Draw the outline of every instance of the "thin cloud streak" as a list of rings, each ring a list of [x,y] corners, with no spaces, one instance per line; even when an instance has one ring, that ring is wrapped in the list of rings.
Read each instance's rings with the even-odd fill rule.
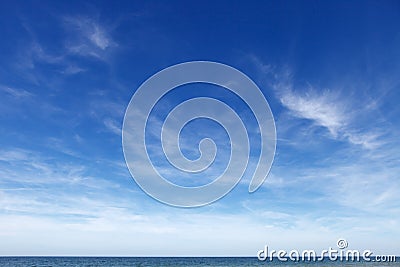
[[[331,138],[341,141],[346,140],[352,144],[356,145],[360,145],[366,149],[375,149],[383,144],[382,140],[379,140],[382,135],[381,131],[374,128],[372,129],[364,130],[357,128],[359,117],[364,117],[374,112],[370,110],[371,106],[365,105],[366,108],[360,108],[358,104],[352,102],[351,97],[346,97],[340,91],[324,90],[316,90],[311,87],[300,93],[295,91],[289,77],[285,75],[284,77],[280,77],[281,80],[275,81],[274,88],[276,95],[280,102],[290,113],[294,117],[311,121],[314,126],[319,126],[327,129]]]
[[[71,34],[67,42],[66,47],[69,52],[73,54],[77,54],[83,56],[89,56],[104,60],[105,54],[106,51],[114,47],[118,46],[116,42],[112,39],[110,33],[106,28],[102,26],[93,18],[81,16],[76,17],[64,17],[64,27],[67,29],[65,30]]]

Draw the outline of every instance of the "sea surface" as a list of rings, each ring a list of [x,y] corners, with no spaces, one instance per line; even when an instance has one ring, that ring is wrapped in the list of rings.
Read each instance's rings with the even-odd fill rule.
[[[123,267],[128,266],[132,267],[157,266],[213,266],[224,267],[247,266],[277,266],[281,267],[290,266],[323,266],[327,267],[332,266],[345,266],[349,267],[364,266],[368,267],[379,266],[392,266],[400,267],[400,258],[397,257],[396,262],[388,263],[366,262],[345,262],[325,260],[321,262],[281,262],[277,260],[263,262],[254,257],[168,257],[0,257],[0,267],[51,267],[55,266],[70,267],[104,267]]]

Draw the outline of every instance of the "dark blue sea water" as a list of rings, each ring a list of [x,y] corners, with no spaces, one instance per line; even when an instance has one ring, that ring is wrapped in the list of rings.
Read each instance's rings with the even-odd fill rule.
[[[333,262],[326,260],[319,262],[281,262],[277,261],[269,262],[264,262],[260,261],[256,258],[246,257],[0,257],[0,266],[3,267],[54,267],[58,266],[67,267],[104,267],[123,267],[128,266],[132,267],[147,266],[208,266],[229,267],[242,266],[277,266],[281,267],[290,266],[323,266],[327,267],[332,266],[345,266],[350,267],[363,266],[367,267],[380,266],[393,266],[400,267],[400,259],[396,258],[396,262],[392,263],[360,262]]]

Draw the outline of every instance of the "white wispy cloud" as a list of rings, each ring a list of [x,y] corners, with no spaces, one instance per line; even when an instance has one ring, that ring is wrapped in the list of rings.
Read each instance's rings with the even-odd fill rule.
[[[33,96],[33,93],[29,92],[28,91],[23,89],[10,87],[8,86],[0,85],[0,92],[3,92],[16,98],[24,98]]]
[[[319,217],[312,216],[308,213],[290,214],[263,209],[262,215],[257,210],[247,212],[238,207],[239,214],[218,214],[211,212],[185,210],[181,209],[164,209],[160,206],[158,211],[144,215],[136,208],[121,208],[112,206],[107,201],[80,199],[76,199],[75,208],[63,208],[64,215],[60,216],[55,206],[41,207],[50,211],[54,210],[58,216],[33,216],[11,213],[0,215],[0,233],[2,240],[0,247],[5,254],[39,255],[44,248],[49,255],[65,255],[66,251],[75,255],[116,255],[141,256],[220,255],[242,255],[251,256],[266,245],[273,249],[309,249],[322,250],[335,245],[339,233],[347,238],[353,249],[362,248],[367,241],[370,249],[377,253],[382,249],[387,253],[395,252],[395,242],[389,242],[383,238],[362,235],[368,229],[369,233],[377,234],[384,223],[378,219],[372,219],[375,225],[371,225],[371,219],[367,221],[365,217],[333,217],[328,215]],[[391,225],[386,227],[393,234],[398,234],[397,221],[389,221]],[[6,247],[10,242],[20,245],[17,252],[13,247]],[[210,246],[209,236],[213,236],[213,246]],[[116,240],[119,242],[99,242],[102,240]],[[288,223],[278,223],[283,217]],[[68,216],[68,213],[77,215],[81,216]]]
[[[13,149],[11,150],[1,150],[0,153],[0,161],[12,162],[15,161],[22,160],[26,160],[31,157],[31,153],[33,152],[27,150],[21,149]]]
[[[32,44],[29,51],[31,54],[32,59],[36,61],[43,62],[50,64],[62,64],[65,59],[64,55],[60,54],[50,54],[37,40],[33,40]]]
[[[340,169],[333,167],[329,170],[337,172],[325,178],[325,170],[308,171],[306,176],[300,177],[280,191],[281,196],[275,201],[267,201],[262,193],[238,205],[234,212],[224,213],[218,208],[214,211],[215,205],[198,210],[176,209],[162,205],[149,197],[143,198],[144,192],[133,192],[128,188],[120,188],[110,182],[106,183],[102,178],[84,176],[85,166],[51,163],[34,151],[20,149],[0,150],[0,161],[7,162],[7,169],[16,175],[10,177],[4,172],[6,164],[2,166],[0,176],[2,180],[10,178],[16,190],[10,191],[0,187],[0,235],[2,239],[1,251],[5,254],[39,255],[44,248],[48,254],[59,255],[67,252],[76,255],[90,254],[115,255],[176,255],[177,250],[183,255],[252,255],[265,245],[278,249],[325,249],[336,241],[339,233],[345,236],[354,248],[362,247],[366,241],[373,245],[369,249],[391,253],[394,246],[385,239],[371,240],[372,233],[379,234],[383,226],[394,234],[398,234],[398,222],[387,218],[396,218],[398,211],[392,203],[398,203],[397,188],[390,184],[390,169],[386,174],[377,172],[373,173],[361,164],[356,168],[349,165]],[[315,194],[307,195],[308,190],[302,194],[303,199],[298,199],[295,194],[286,198],[293,188],[297,190],[300,186],[315,190]],[[315,211],[307,207],[307,203],[315,203],[315,195],[322,195],[321,205],[326,204],[326,210]],[[22,181],[36,187],[18,189]],[[281,202],[291,201],[294,209],[286,208]],[[337,206],[343,214],[336,214],[328,208]],[[209,236],[214,236],[215,246],[209,247]],[[168,247],[159,240],[175,240]],[[118,238],[118,243],[100,242],[98,240],[113,240]],[[19,245],[17,249],[7,246],[12,242]],[[349,208],[355,216],[345,215]],[[371,170],[379,166],[367,163]],[[106,193],[106,188],[112,188],[113,194]],[[223,206],[227,202],[223,199],[218,203]],[[379,187],[371,183],[374,180],[379,183]],[[51,184],[39,178],[52,180]],[[358,211],[362,211],[364,216],[359,216]],[[71,191],[64,190],[72,185]],[[51,237],[57,236],[57,243]],[[386,207],[385,211],[382,215],[382,207]],[[366,230],[369,234],[366,238],[364,234]],[[349,175],[357,179],[348,179]],[[369,181],[369,185],[364,185],[365,181]],[[385,220],[375,215],[384,216]]]
[[[63,74],[72,75],[85,71],[85,69],[80,67],[75,63],[71,62],[71,61],[67,56],[67,54],[64,48],[61,48],[55,51],[49,51],[38,38],[34,33],[34,30],[24,24],[24,27],[28,32],[31,39],[26,45],[25,47],[20,49],[21,51],[18,53],[17,58],[15,63],[12,63],[18,68],[24,70],[24,78],[33,82],[37,84],[46,80],[46,76],[40,75],[40,71],[37,67],[38,64],[45,64],[52,65],[58,72]]]
[[[105,118],[103,122],[107,129],[112,132],[118,135],[121,135],[121,127],[115,120],[110,118]]]
[[[61,72],[67,74],[67,75],[71,75],[79,73],[86,71],[86,69],[80,67],[75,65],[69,65]]]
[[[370,157],[370,151],[361,147],[347,146],[345,148],[332,153],[330,158],[323,158],[316,164],[310,163],[306,165],[287,163],[277,163],[273,169],[271,176],[263,186],[274,198],[287,199],[287,206],[300,204],[300,209],[308,210],[307,205],[314,207],[311,213],[317,216],[325,216],[325,211],[332,210],[336,216],[351,216],[351,214],[361,214],[372,217],[398,218],[397,204],[400,200],[398,193],[400,189],[400,183],[398,176],[400,169],[397,163],[399,158],[395,150],[388,152],[386,148],[378,148],[373,150],[373,154],[379,154],[378,158]],[[398,148],[398,144],[390,144],[394,146]],[[299,193],[298,188],[303,188]],[[383,209],[385,214],[382,214]]]
[[[96,24],[93,24],[92,27],[89,32],[85,32],[87,35],[88,33],[89,40],[91,40],[93,44],[94,44],[101,49],[104,50],[113,44],[113,43],[109,37],[108,37],[106,32]]]
[[[19,53],[19,64],[23,67],[31,69],[35,68],[35,63],[38,62],[50,64],[62,64],[65,59],[64,55],[61,53],[51,53],[45,48],[44,48],[33,27],[34,24],[22,18],[21,25],[25,30],[28,35],[30,42],[28,42],[26,47]]]
[[[333,137],[337,137],[338,132],[342,131],[347,126],[349,119],[348,115],[347,115],[343,105],[338,97],[329,91],[326,91],[321,94],[312,92],[308,92],[304,95],[295,94],[292,90],[287,89],[282,91],[278,90],[279,99],[283,106],[284,106],[290,110],[294,116],[301,118],[312,120],[316,124],[329,130],[329,131]]]
[[[120,136],[122,133],[122,120],[123,120],[126,107],[126,104],[121,101],[114,100],[110,100],[111,96],[102,90],[97,90],[90,94],[91,98],[88,111],[88,115],[92,118],[100,123],[102,128],[101,131],[105,130],[116,134]]]
[[[269,86],[273,88],[276,97],[284,109],[280,110],[277,122],[278,138],[283,147],[278,154],[272,172],[263,187],[270,194],[279,199],[288,199],[286,205],[290,206],[300,203],[299,207],[302,212],[309,210],[306,206],[310,205],[310,215],[323,224],[336,228],[336,232],[352,228],[356,232],[379,232],[383,229],[393,229],[393,218],[398,218],[398,208],[400,184],[398,178],[399,169],[398,165],[399,157],[397,152],[399,147],[396,127],[390,123],[390,118],[381,106],[385,101],[378,103],[365,94],[339,89],[322,89],[309,85],[305,88],[294,84],[292,74],[287,70],[267,76]],[[261,207],[256,213],[264,213],[271,217],[279,217],[281,211],[266,212]],[[330,142],[320,141],[326,137],[347,145],[334,145]],[[295,216],[283,210],[291,215],[288,219],[283,215],[279,222],[284,224],[287,220],[296,220]],[[318,146],[306,147],[317,138]],[[259,73],[265,73],[261,64]],[[301,229],[298,224],[293,228]],[[310,159],[302,160],[302,156]],[[286,206],[280,202],[280,207]],[[301,186],[301,192],[297,193]]]
[[[70,52],[74,54],[78,54],[84,56],[90,56],[102,59],[104,58],[104,53],[109,49],[118,45],[112,38],[109,30],[93,18],[81,16],[76,17],[64,17],[64,25],[66,29],[70,34],[67,43],[67,48]]]
[[[55,160],[52,156],[44,156],[40,153],[34,151],[23,149],[6,149],[0,151],[0,178],[1,176],[0,185],[4,188],[12,188],[15,186],[21,186],[25,188],[37,188],[46,185],[60,186],[64,185],[73,186],[83,186],[87,188],[115,188],[119,186],[106,178],[93,177],[87,174],[87,168],[81,164],[73,163],[67,163]]]
[[[117,46],[116,42],[111,38],[109,29],[100,24],[94,18],[87,16],[79,16],[75,17],[64,17],[61,21],[56,21],[64,26],[63,40],[66,46],[52,47],[47,45],[37,33],[33,23],[26,19],[22,19],[21,25],[25,30],[29,41],[22,47],[18,48],[19,52],[15,55],[16,59],[11,65],[23,71],[21,74],[25,79],[37,85],[48,82],[48,77],[42,74],[39,65],[44,64],[52,65],[56,72],[67,75],[73,75],[87,71],[87,68],[81,66],[82,63],[71,57],[71,55],[92,56],[103,61],[106,59],[107,51],[111,48]]]
[[[291,115],[297,118],[309,120],[314,126],[318,126],[327,129],[331,138],[338,140],[347,140],[350,144],[359,145],[367,149],[373,149],[378,147],[384,143],[380,138],[384,133],[377,127],[371,123],[371,127],[367,129],[359,126],[359,120],[363,120],[369,116],[373,117],[374,107],[370,105],[360,104],[360,99],[355,100],[352,96],[347,95],[338,90],[321,89],[317,89],[310,86],[308,88],[300,90],[295,90],[290,78],[287,74],[279,77],[274,83],[274,89],[277,97],[282,105],[289,111]]]
[[[274,66],[271,64],[264,63],[261,59],[253,54],[249,54],[251,55],[248,55],[249,60],[253,63],[260,72],[265,75],[268,74],[272,74],[274,71]]]

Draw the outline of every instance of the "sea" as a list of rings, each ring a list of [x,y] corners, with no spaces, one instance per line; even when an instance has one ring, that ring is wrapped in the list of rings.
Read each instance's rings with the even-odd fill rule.
[[[169,266],[174,266],[178,267],[183,266],[192,266],[196,267],[205,266],[230,267],[243,266],[277,266],[281,267],[292,266],[322,266],[327,267],[331,266],[336,267],[345,266],[350,267],[367,266],[365,267],[382,266],[392,266],[400,267],[400,259],[398,256],[395,262],[379,263],[371,261],[372,262],[331,261],[327,260],[319,261],[282,262],[277,260],[269,261],[260,261],[254,257],[0,257],[0,267],[54,267],[58,266],[63,267],[120,267]]]

